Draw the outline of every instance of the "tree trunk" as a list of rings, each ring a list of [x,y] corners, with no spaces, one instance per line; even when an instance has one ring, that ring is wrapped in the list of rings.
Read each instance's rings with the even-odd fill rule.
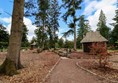
[[[76,27],[74,27],[74,49],[76,52]]]
[[[23,65],[21,64],[20,57],[20,52],[19,50],[18,61],[18,65],[17,69],[19,69],[23,68]],[[24,27],[24,22],[22,26],[21,25],[22,31],[20,38],[21,42],[20,40],[20,50],[21,48],[22,40]]]
[[[53,37],[54,45],[53,43],[54,49],[56,49],[56,41],[55,43],[56,39],[56,31],[54,27],[54,39]]]
[[[42,40],[42,47],[40,47],[44,50],[45,49],[44,46],[45,48],[44,43],[45,45],[44,36],[45,28],[44,19],[43,21],[43,27],[42,31],[43,35]]]
[[[12,19],[11,32],[9,40],[9,45],[7,55],[5,60],[1,66],[0,69],[0,73],[3,73],[7,75],[12,75],[16,74],[17,71],[15,70],[19,69],[19,65],[21,65],[20,60],[20,51],[21,43],[23,28],[23,24],[24,8],[24,0],[14,0],[14,3],[12,15]]]

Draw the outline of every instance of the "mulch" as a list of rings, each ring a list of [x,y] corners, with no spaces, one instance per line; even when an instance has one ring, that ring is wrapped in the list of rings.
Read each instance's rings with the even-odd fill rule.
[[[36,53],[36,50],[29,50],[27,51],[21,52],[21,62],[22,64],[25,68],[18,70],[19,74],[15,75],[10,77],[5,75],[0,75],[0,83],[2,82],[3,83],[40,83],[47,74],[48,72],[53,66],[57,61],[59,58],[60,57],[56,54],[55,53],[46,51],[41,53]],[[4,60],[6,53],[0,53],[0,63],[1,65]]]
[[[88,54],[89,53],[79,52],[71,52],[73,53],[69,54],[68,58],[75,59],[97,59],[98,57],[99,56]]]
[[[99,60],[97,55],[91,55],[86,53],[80,52],[75,52],[71,53],[68,57],[72,59],[82,59],[80,60],[79,60],[79,64],[83,67],[101,76],[109,79],[110,80],[118,81],[118,69],[114,69],[111,62],[110,61],[110,65],[105,68],[102,68],[100,67],[98,62]],[[118,52],[113,52],[109,54],[114,55],[115,53],[115,55],[118,54]],[[111,56],[113,57],[115,56]]]
[[[111,68],[113,67],[109,67],[101,68],[96,60],[89,60],[91,59],[84,61],[84,60],[78,63],[81,65],[81,66],[97,74],[98,75],[99,75],[106,78],[110,80],[118,81],[118,70],[116,69]]]

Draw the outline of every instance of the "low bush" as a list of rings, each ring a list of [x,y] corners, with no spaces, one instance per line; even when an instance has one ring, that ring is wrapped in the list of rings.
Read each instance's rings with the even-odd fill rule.
[[[106,46],[105,46],[101,44],[98,43],[94,44],[90,47],[91,51],[90,50],[91,54],[97,55],[99,58],[99,63],[100,67],[106,68],[104,67],[109,66],[110,66],[109,63],[109,57],[110,55],[107,51]]]

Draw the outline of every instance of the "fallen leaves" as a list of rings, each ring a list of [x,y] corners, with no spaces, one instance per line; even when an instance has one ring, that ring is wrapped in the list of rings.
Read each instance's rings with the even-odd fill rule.
[[[21,62],[25,68],[18,70],[19,74],[12,76],[12,77],[1,75],[0,78],[1,81],[7,83],[37,83],[41,82],[44,77],[45,77],[48,72],[56,62],[59,58],[60,57],[56,54],[55,53],[46,51],[47,52],[43,52],[39,54],[33,51],[29,50],[28,51],[22,52],[21,53]],[[5,61],[3,60],[5,56],[4,55],[6,54],[0,54],[0,61]]]

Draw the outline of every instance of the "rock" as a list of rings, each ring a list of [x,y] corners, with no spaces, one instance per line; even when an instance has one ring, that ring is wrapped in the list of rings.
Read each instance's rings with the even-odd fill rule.
[[[39,47],[37,50],[37,53],[41,53],[42,51],[41,47],[40,49]]]
[[[67,52],[65,51],[61,52],[60,52],[57,54],[63,57],[67,57]]]

